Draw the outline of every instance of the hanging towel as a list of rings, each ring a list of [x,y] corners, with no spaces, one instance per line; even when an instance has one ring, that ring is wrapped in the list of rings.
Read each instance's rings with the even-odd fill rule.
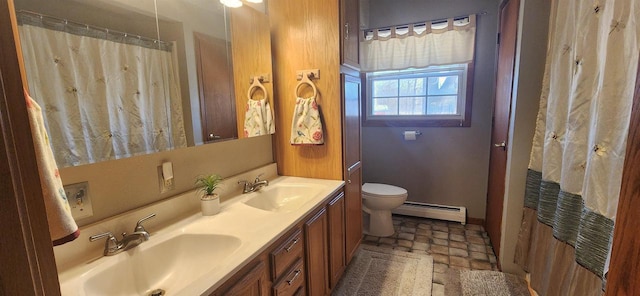
[[[275,126],[273,118],[273,114],[267,99],[257,100],[248,99],[246,107],[246,111],[244,125],[244,133],[245,137],[249,137],[272,134],[275,133]]]
[[[77,238],[80,233],[77,225],[72,217],[71,212],[64,189],[49,141],[49,137],[45,128],[41,107],[25,91],[25,95],[32,134],[43,195],[44,199],[50,234],[54,245],[60,245],[73,240]]]
[[[324,144],[324,137],[321,119],[319,109],[315,99],[315,95],[310,98],[305,98],[297,97],[292,124],[292,130],[290,142],[294,145],[303,145],[307,144],[316,145]]]

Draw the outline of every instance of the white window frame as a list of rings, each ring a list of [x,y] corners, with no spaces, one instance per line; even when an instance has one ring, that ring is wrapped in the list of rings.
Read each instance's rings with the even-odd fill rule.
[[[472,64],[454,64],[450,65],[432,66],[427,68],[392,71],[371,72],[366,74],[366,99],[364,111],[364,126],[386,126],[390,125],[403,126],[470,126],[471,88],[469,78],[473,73],[472,68]],[[456,114],[445,114],[403,115],[379,115],[373,114],[373,81],[382,80],[423,77],[425,78],[432,77],[451,76],[458,75],[458,86]],[[399,99],[403,97],[425,97],[425,114],[428,102],[427,98],[429,97],[427,88],[424,95],[397,96]]]

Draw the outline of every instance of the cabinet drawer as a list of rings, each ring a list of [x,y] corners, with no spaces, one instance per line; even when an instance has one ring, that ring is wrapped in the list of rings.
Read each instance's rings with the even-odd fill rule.
[[[300,257],[295,264],[283,277],[278,283],[274,285],[273,290],[273,296],[284,296],[299,295],[300,290],[304,291],[305,276],[303,260]]]
[[[304,247],[304,242],[301,230],[299,229],[294,233],[270,254],[271,260],[272,277],[275,282],[297,259],[302,258]]]

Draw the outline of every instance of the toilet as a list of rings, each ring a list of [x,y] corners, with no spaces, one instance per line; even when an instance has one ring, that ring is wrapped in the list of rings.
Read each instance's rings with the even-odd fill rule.
[[[373,183],[365,183],[362,187],[363,219],[364,233],[369,235],[383,237],[389,236],[393,235],[395,231],[393,226],[391,210],[395,209],[403,204],[407,198],[408,194],[406,189],[399,187],[385,184]]]

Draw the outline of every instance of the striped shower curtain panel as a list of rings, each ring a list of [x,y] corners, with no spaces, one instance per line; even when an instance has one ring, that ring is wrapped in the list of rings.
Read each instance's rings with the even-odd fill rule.
[[[516,252],[516,262],[531,274],[531,286],[541,295],[601,295],[606,282],[606,275],[620,188],[639,51],[640,3],[635,0],[593,1],[564,0],[554,1],[551,13],[545,75],[527,179],[524,214]]]

